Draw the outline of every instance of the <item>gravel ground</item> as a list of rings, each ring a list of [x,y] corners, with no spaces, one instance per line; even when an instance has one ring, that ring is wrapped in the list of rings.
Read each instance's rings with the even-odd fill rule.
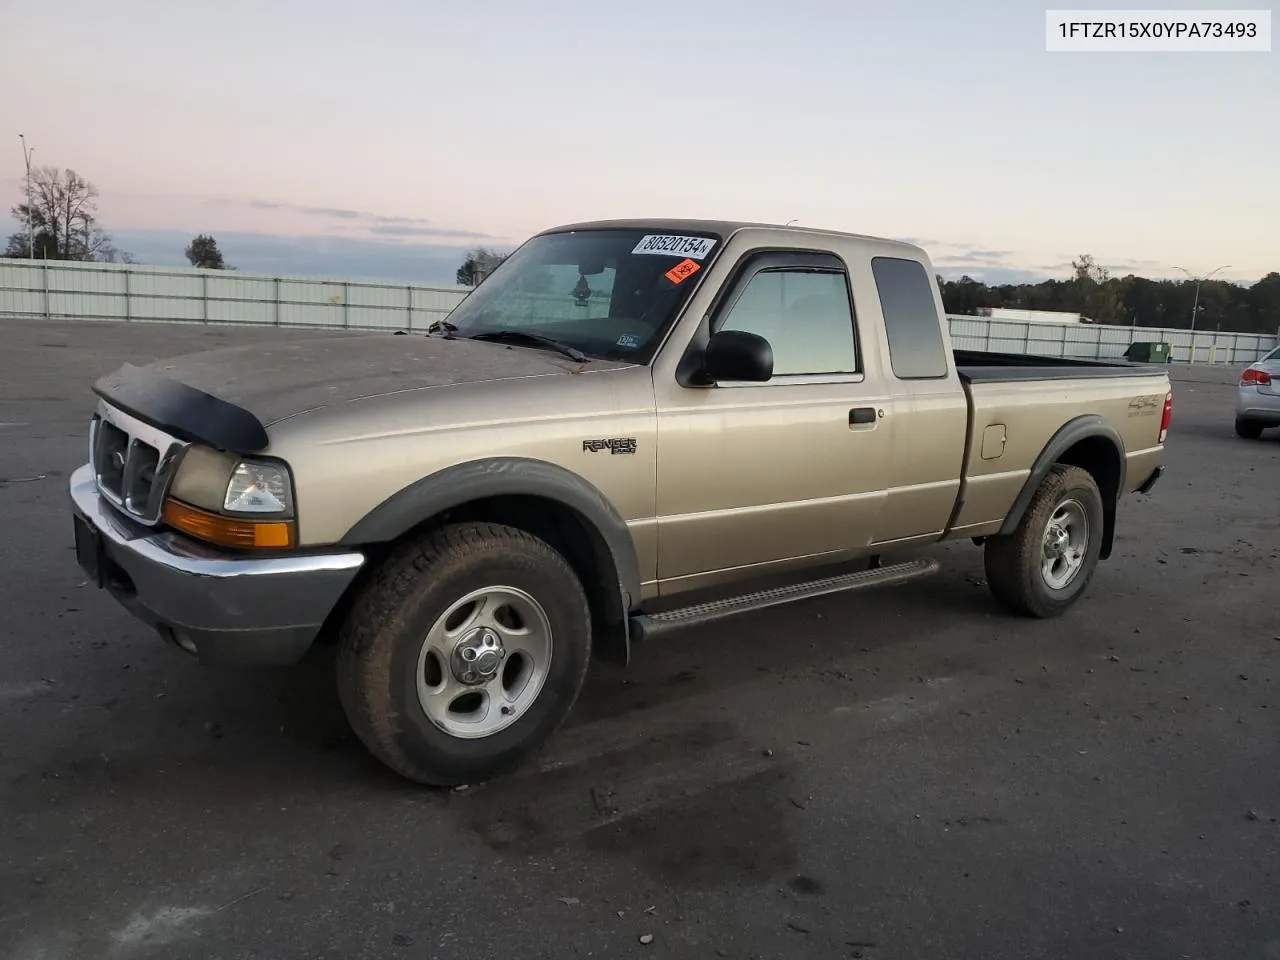
[[[119,365],[226,343],[328,334],[147,325],[0,324],[0,593],[5,661],[0,680],[0,956],[19,958],[541,958],[592,957],[1017,958],[1280,958],[1280,634],[1279,436],[1241,442],[1231,432],[1234,369],[1177,368],[1168,475],[1151,497],[1125,501],[1114,559],[1103,565],[1087,599],[1060,622],[1022,622],[998,611],[982,582],[982,554],[966,542],[935,549],[945,572],[901,589],[813,601],[642,648],[629,672],[599,668],[569,722],[539,761],[505,781],[454,793],[423,790],[401,782],[368,757],[345,726],[325,656],[292,670],[248,672],[204,669],[156,639],[82,579],[73,559],[65,484],[83,457],[92,378]]]

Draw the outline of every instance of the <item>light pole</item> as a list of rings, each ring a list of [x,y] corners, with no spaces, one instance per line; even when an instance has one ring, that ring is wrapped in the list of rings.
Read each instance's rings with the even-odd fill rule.
[[[31,177],[31,157],[35,148],[28,148],[24,135],[20,133],[19,137],[23,150],[26,173],[27,219],[29,246],[29,258],[34,260],[34,241],[32,212]]]
[[[1191,320],[1191,331],[1194,332],[1197,317],[1198,307],[1198,300],[1200,285],[1203,281],[1207,280],[1221,270],[1228,269],[1231,265],[1224,265],[1214,269],[1208,274],[1201,277],[1192,274],[1184,268],[1180,267],[1174,267],[1184,273],[1196,283]]]

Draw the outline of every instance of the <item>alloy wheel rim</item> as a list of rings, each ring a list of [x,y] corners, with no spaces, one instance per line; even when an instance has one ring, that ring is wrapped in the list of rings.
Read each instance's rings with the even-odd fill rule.
[[[453,602],[432,626],[422,641],[417,659],[416,684],[419,705],[430,721],[445,733],[464,740],[490,737],[525,716],[544,686],[553,654],[552,633],[548,616],[541,604],[525,591],[510,586],[496,585],[474,590]]]
[[[1046,585],[1052,590],[1063,590],[1072,583],[1083,567],[1089,542],[1090,528],[1087,511],[1078,500],[1068,499],[1057,506],[1046,525],[1041,546],[1041,575]]]

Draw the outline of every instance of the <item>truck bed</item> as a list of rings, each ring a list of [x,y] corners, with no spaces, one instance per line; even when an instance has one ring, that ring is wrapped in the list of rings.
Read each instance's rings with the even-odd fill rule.
[[[1014,382],[1036,380],[1117,378],[1146,375],[1156,375],[1165,372],[1160,365],[1137,363],[1121,359],[1111,360],[1099,360],[979,351],[956,349],[953,353],[958,375],[964,383]]]
[[[1117,487],[1106,495],[1120,497],[1144,485],[1163,457],[1162,410],[1169,391],[1168,368],[1161,364],[1137,363],[1121,359],[1098,360],[959,350],[952,352],[967,402],[968,422],[963,459],[966,464],[950,530],[966,536],[988,536],[1003,530],[1008,513],[1033,492],[1026,479],[1066,455],[1079,441],[1102,437],[1101,449],[1119,455],[1121,462],[1099,468],[1104,481],[1108,475]],[[1088,461],[1087,448],[1072,461]]]

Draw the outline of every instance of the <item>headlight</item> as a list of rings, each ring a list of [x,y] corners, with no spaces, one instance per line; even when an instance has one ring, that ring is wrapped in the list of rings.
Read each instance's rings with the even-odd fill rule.
[[[244,548],[290,548],[297,543],[292,480],[288,466],[280,461],[241,457],[199,446],[187,448],[162,511],[163,518],[173,528],[201,540],[226,546]]]
[[[229,513],[292,516],[293,510],[290,479],[287,470],[282,464],[258,461],[241,460],[233,470],[223,497],[222,509]]]

